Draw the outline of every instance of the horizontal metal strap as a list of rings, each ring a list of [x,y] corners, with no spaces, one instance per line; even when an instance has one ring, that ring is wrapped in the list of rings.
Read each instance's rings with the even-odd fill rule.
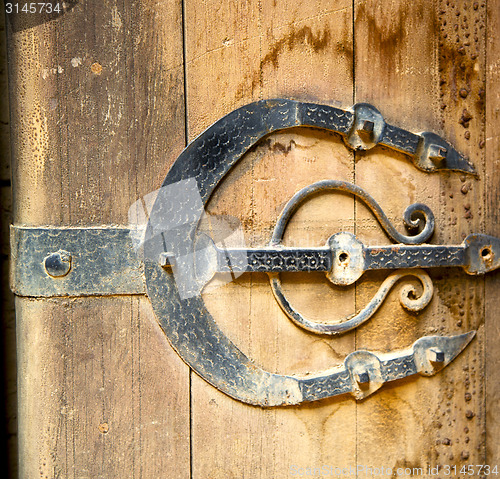
[[[142,260],[135,250],[129,228],[116,227],[66,228],[60,227],[34,228],[11,226],[11,288],[15,295],[33,297],[76,296],[135,294],[145,294]]]

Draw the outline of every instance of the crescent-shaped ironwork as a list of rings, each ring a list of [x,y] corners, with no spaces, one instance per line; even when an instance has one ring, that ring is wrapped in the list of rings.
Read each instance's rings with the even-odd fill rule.
[[[162,267],[157,258],[170,251],[171,246],[162,234],[155,234],[156,225],[165,221],[186,226],[177,228],[174,233],[177,250],[189,252],[195,243],[197,223],[180,218],[180,209],[176,203],[157,200],[150,214],[148,241],[144,244],[146,288],[159,323],[175,350],[192,369],[218,389],[236,399],[253,405],[272,406],[297,404],[351,392],[358,400],[377,390],[383,383],[415,374],[432,375],[451,362],[472,339],[474,332],[450,337],[427,337],[417,340],[410,349],[380,356],[367,351],[355,351],[348,356],[343,365],[314,375],[300,377],[275,374],[262,369],[240,351],[219,328],[205,306],[200,294],[189,297],[181,296],[172,272]],[[194,178],[204,207],[219,183],[239,159],[261,138],[274,131],[301,126],[327,129],[341,134],[348,145],[356,149],[369,149],[377,143],[407,153],[416,166],[426,171],[453,169],[474,173],[474,167],[446,142],[433,134],[416,135],[386,124],[377,109],[365,104],[355,106],[352,112],[332,107],[289,100],[266,100],[247,105],[232,112],[218,121],[187,146],[175,162],[165,178],[164,187]]]

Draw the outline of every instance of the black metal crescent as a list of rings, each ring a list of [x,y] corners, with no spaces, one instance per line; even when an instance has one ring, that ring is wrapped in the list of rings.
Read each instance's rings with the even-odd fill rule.
[[[161,234],[154,234],[155,225],[149,222],[150,238],[144,245],[146,286],[147,292],[160,325],[174,348],[184,361],[209,383],[230,396],[246,403],[262,406],[293,405],[351,392],[359,399],[376,390],[384,383],[417,373],[427,375],[437,372],[455,358],[471,340],[474,333],[450,337],[428,337],[419,339],[411,349],[389,355],[377,355],[364,351],[356,351],[347,357],[344,364],[325,372],[303,378],[270,373],[260,368],[241,352],[221,331],[206,308],[200,295],[182,299],[172,273],[162,268],[157,260],[160,253],[169,251]],[[163,186],[168,186],[183,180],[195,179],[204,207],[218,184],[239,159],[261,138],[274,131],[300,126],[322,128],[348,135],[356,121],[354,114],[328,106],[305,103],[291,100],[266,100],[247,105],[232,112],[218,121],[186,147],[167,174]],[[170,221],[179,215],[178,205],[156,200],[149,217],[160,223],[162,219]],[[391,127],[396,133],[386,139],[394,145],[407,143],[417,148],[415,135]],[[177,230],[178,240],[188,248],[192,246],[195,238],[196,224]],[[434,361],[425,354],[432,349],[438,360]],[[360,389],[359,382],[370,381],[370,386]]]

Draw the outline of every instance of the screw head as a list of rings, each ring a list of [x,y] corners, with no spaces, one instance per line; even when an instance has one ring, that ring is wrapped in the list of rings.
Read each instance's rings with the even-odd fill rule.
[[[49,254],[44,260],[44,266],[47,274],[52,277],[62,277],[68,274],[71,268],[71,262],[72,258],[70,253],[62,250],[57,251],[57,252]]]
[[[445,360],[445,352],[437,348],[431,348],[429,351],[429,360],[434,363],[443,363]]]
[[[367,371],[363,371],[363,372],[356,373],[355,376],[356,381],[360,384],[366,384],[370,382],[370,377],[368,372]]]

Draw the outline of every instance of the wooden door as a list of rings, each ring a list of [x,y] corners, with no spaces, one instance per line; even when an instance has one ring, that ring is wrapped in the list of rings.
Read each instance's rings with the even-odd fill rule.
[[[219,118],[238,107],[259,99],[286,98],[348,108],[356,102],[373,103],[390,123],[411,131],[432,131],[444,137],[475,164],[479,177],[452,172],[426,173],[419,170],[403,155],[380,147],[354,155],[336,134],[305,128],[273,134],[263,140],[234,167],[210,198],[208,216],[230,215],[240,222],[247,245],[266,245],[283,204],[300,188],[323,178],[353,182],[370,192],[400,229],[404,207],[420,201],[434,209],[437,225],[433,243],[458,244],[471,232],[499,235],[499,138],[494,129],[499,119],[500,10],[498,1],[390,1],[189,0],[110,2],[73,2],[62,15],[37,21],[23,13],[8,15],[15,225],[81,226],[128,225],[128,210],[135,201],[156,190],[184,146]],[[449,335],[476,330],[476,338],[452,364],[436,376],[398,381],[360,402],[347,395],[293,407],[263,409],[232,400],[192,372],[168,344],[145,294],[57,298],[17,297],[20,475],[24,478],[121,478],[283,478],[346,469],[333,477],[372,477],[367,468],[401,469],[395,476],[436,477],[428,467],[452,468],[467,465],[496,465],[500,462],[499,413],[498,291],[500,276],[469,277],[460,270],[445,269],[431,272],[436,290],[431,304],[417,317],[401,309],[396,289],[368,324],[334,339],[309,334],[289,322],[274,300],[265,274],[252,273],[204,294],[205,304],[225,334],[255,362],[270,372],[303,374],[335,366],[356,348],[385,352],[409,347],[419,337],[431,334]],[[285,241],[296,246],[319,246],[337,231],[353,232],[367,244],[389,243],[371,213],[351,196],[326,194],[313,198],[296,213],[287,229]],[[284,285],[294,305],[314,318],[336,320],[360,309],[374,294],[386,273],[368,273],[351,288],[333,288],[320,273],[284,276]]]

